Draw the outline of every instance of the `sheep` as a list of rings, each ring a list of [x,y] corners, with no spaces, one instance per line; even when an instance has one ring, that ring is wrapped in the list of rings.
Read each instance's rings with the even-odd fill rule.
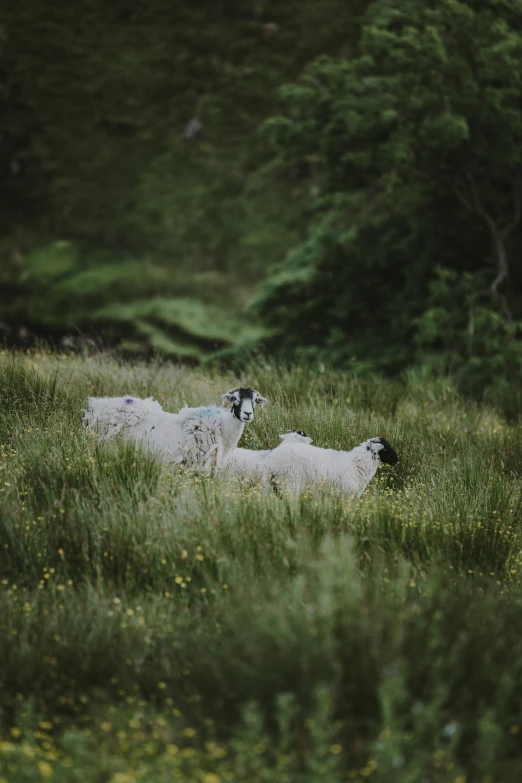
[[[164,411],[158,402],[151,397],[145,399],[129,396],[113,398],[88,398],[88,407],[83,416],[84,425],[89,432],[97,432],[105,439],[112,438],[121,433],[124,439],[140,443],[147,449],[155,453],[166,463],[181,465],[208,472],[218,469],[236,446],[246,423],[253,419],[255,404],[262,408],[269,401],[251,388],[237,388],[222,394],[222,408],[214,405],[191,408],[185,407],[175,414]],[[224,410],[229,402],[232,406],[230,410]]]
[[[235,448],[229,457],[224,466],[227,476],[232,476],[246,480],[250,483],[254,483],[263,482],[267,475],[266,466],[266,459],[272,450],[253,450],[241,448]],[[302,431],[293,430],[279,435],[283,443],[278,445],[277,448],[286,443],[299,443],[310,444],[314,441]]]
[[[293,491],[300,492],[310,485],[317,484],[331,484],[346,493],[360,497],[375,474],[381,463],[394,465],[399,461],[396,452],[384,438],[376,437],[363,442],[350,451],[337,451],[300,443],[284,443],[267,455],[264,465],[265,476],[276,490],[286,487]]]

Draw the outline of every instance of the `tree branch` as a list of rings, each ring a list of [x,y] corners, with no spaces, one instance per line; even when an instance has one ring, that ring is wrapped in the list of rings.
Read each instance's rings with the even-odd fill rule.
[[[432,170],[427,170],[417,166],[417,171],[426,178],[435,180],[453,192],[455,196],[459,199],[468,212],[473,213],[475,210],[473,205],[469,200],[456,185],[451,182],[452,181]]]
[[[522,216],[522,206],[521,189],[518,185],[515,189],[514,211],[513,219],[501,229],[493,217],[485,208],[480,198],[473,175],[467,173],[466,178],[469,183],[470,195],[466,194],[455,184],[434,172],[428,172],[419,167],[418,171],[425,176],[433,178],[450,189],[468,212],[477,214],[482,218],[489,230],[492,239],[497,273],[490,287],[491,293],[499,298],[503,312],[508,321],[512,321],[512,315],[505,296],[500,294],[498,290],[502,282],[509,277],[509,266],[504,242],[520,221]]]
[[[495,237],[496,237],[499,233],[496,223],[489,213],[485,209],[479,197],[473,176],[469,172],[466,176],[469,182],[475,211],[482,217]]]
[[[520,218],[520,200],[519,191],[516,192],[515,205],[515,212],[513,220],[501,231],[498,227],[495,221],[485,209],[478,195],[474,180],[472,175],[468,174],[467,178],[470,184],[471,192],[474,206],[476,211],[484,220],[490,230],[492,236],[497,266],[497,273],[490,287],[491,293],[499,298],[506,319],[510,322],[512,321],[512,315],[506,297],[498,291],[499,287],[503,281],[507,279],[509,275],[509,269],[504,241],[517,224]]]
[[[458,188],[454,185],[452,185],[451,188],[452,191],[457,197],[468,211],[471,213],[475,211],[473,206],[471,203]]]
[[[521,217],[521,198],[520,185],[516,185],[514,191],[514,214],[513,218],[501,231],[501,235],[504,240],[509,236],[520,221]]]
[[[508,272],[509,272],[504,244],[502,237],[498,233],[494,238],[494,240],[498,270],[497,275],[491,285],[491,291],[495,294],[501,282],[508,277]]]

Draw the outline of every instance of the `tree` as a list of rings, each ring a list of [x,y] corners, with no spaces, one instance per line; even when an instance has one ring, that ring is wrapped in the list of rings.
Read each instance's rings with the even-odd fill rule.
[[[418,358],[417,322],[430,304],[430,278],[438,265],[476,279],[475,306],[492,308],[508,321],[521,316],[522,271],[512,262],[520,247],[522,180],[522,2],[518,0],[443,0],[435,4],[404,0],[375,0],[368,9],[357,59],[321,57],[309,66],[298,82],[280,90],[285,112],[267,122],[280,165],[300,171],[305,185],[314,187],[313,216],[306,241],[293,250],[264,287],[254,306],[285,344],[313,353],[327,352],[332,358],[343,361],[354,355],[388,368]]]

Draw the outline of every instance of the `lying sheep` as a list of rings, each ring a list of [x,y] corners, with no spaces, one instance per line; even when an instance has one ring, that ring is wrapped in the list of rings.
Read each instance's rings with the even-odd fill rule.
[[[310,485],[325,484],[333,486],[348,494],[353,494],[359,497],[364,491],[381,463],[395,465],[398,461],[398,456],[392,447],[384,438],[376,437],[362,443],[350,451],[337,451],[330,449],[325,449],[302,443],[283,443],[266,456],[263,467],[265,472],[264,481],[269,480],[276,490],[285,487],[298,493]]]
[[[233,476],[245,480],[249,483],[258,483],[263,481],[268,476],[266,459],[272,450],[252,450],[240,448],[235,448],[224,465],[227,476]],[[302,431],[290,431],[279,436],[282,441],[276,448],[280,448],[283,444],[292,443],[297,443],[310,444],[314,441]]]
[[[151,398],[143,399],[136,397],[98,398],[90,397],[83,418],[87,431],[99,433],[103,439],[112,438],[121,433],[123,438],[141,444],[147,449],[159,455],[165,463],[184,465],[207,472],[218,469],[236,447],[246,422],[252,421],[256,404],[262,409],[267,400],[251,388],[236,388],[222,395],[222,408],[214,405],[182,409],[176,414],[165,412],[158,402]],[[229,402],[232,406],[230,410],[224,409]]]

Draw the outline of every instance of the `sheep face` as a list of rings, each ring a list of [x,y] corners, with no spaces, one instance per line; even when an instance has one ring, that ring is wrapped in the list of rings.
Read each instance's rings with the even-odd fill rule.
[[[388,441],[383,438],[377,437],[379,438],[372,438],[368,443],[367,449],[372,452],[372,455],[382,463],[387,464],[394,465],[398,463],[399,459],[397,454]]]
[[[258,404],[261,408],[269,401],[260,395],[257,391],[249,388],[238,388],[229,391],[222,395],[223,408],[230,402],[232,406],[232,413],[235,418],[242,422],[248,422],[252,420],[254,416],[254,407]]]

